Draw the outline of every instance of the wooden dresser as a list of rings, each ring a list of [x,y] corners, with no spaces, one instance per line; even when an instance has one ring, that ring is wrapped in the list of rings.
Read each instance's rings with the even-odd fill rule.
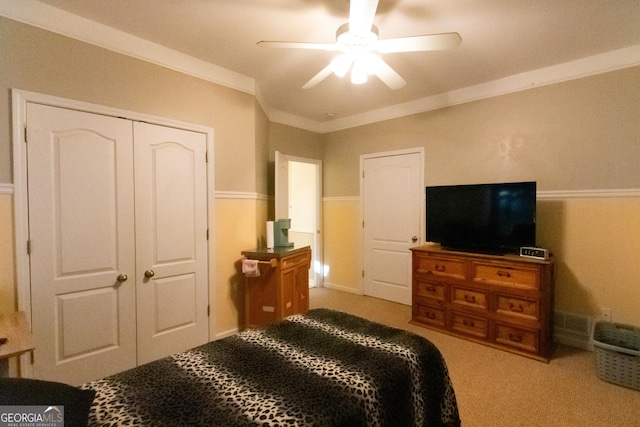
[[[252,328],[265,325],[297,313],[306,313],[309,308],[309,271],[311,259],[311,251],[309,246],[299,248],[277,247],[273,249],[254,249],[240,252],[245,258],[259,261],[260,277],[246,277],[245,300],[245,327]]]
[[[546,362],[550,360],[554,348],[553,330],[555,262],[553,258],[542,260],[511,255],[497,256],[444,250],[433,244],[412,249],[412,318],[411,323],[445,332],[452,335]]]

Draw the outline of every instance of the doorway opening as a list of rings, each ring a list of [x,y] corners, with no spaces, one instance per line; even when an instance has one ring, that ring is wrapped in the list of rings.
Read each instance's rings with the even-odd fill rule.
[[[322,263],[321,224],[321,196],[322,162],[318,160],[289,156],[276,151],[275,204],[275,219],[291,219],[291,227],[288,232],[289,241],[294,243],[294,247],[310,246],[312,254],[312,261],[309,273],[309,285],[321,287],[324,270]]]

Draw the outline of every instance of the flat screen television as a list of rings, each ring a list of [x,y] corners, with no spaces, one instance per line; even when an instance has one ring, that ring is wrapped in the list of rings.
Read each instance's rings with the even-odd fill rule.
[[[495,254],[518,253],[521,246],[535,246],[536,222],[536,182],[506,183],[438,186],[426,186],[426,241],[440,243],[443,248],[455,250]]]

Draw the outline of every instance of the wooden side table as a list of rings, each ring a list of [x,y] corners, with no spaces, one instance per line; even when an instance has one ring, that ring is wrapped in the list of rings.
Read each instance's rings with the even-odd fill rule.
[[[245,291],[245,327],[252,328],[263,326],[282,319],[287,316],[299,313],[306,313],[309,308],[309,271],[311,259],[311,250],[309,246],[299,248],[285,247],[277,247],[273,249],[258,249],[242,251],[242,253],[247,259],[256,260],[263,266],[259,277],[247,277]]]
[[[18,357],[27,352],[32,352],[35,347],[33,337],[27,319],[25,312],[21,311],[5,315],[0,315],[0,338],[7,338],[6,342],[0,345],[0,376],[4,375],[7,371],[8,359],[12,357]],[[18,369],[18,376],[20,376],[20,369]]]

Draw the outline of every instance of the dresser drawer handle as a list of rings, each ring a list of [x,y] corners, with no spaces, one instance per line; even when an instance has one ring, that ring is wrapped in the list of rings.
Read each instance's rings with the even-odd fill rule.
[[[511,333],[509,335],[509,339],[514,342],[519,343],[523,342],[522,341],[522,335]]]
[[[521,313],[524,311],[522,304],[514,305],[516,304],[510,303],[510,308],[509,306],[510,311]]]
[[[434,292],[436,291],[435,287],[431,286],[427,286],[429,287],[425,287],[425,290],[429,292]]]
[[[430,311],[429,311],[425,313],[425,317],[429,319],[434,320],[436,317],[435,313]]]
[[[445,272],[446,268],[444,265],[440,265],[436,264],[435,266],[435,270],[439,272]]]
[[[500,277],[504,277],[502,276],[509,278],[511,277],[510,273],[507,271],[498,271],[497,274]]]
[[[475,296],[466,294],[465,293],[464,298],[465,302],[472,303],[476,304],[476,300]]]
[[[475,325],[473,321],[465,319],[464,321],[463,319],[463,323],[465,326],[474,327],[475,327]]]

